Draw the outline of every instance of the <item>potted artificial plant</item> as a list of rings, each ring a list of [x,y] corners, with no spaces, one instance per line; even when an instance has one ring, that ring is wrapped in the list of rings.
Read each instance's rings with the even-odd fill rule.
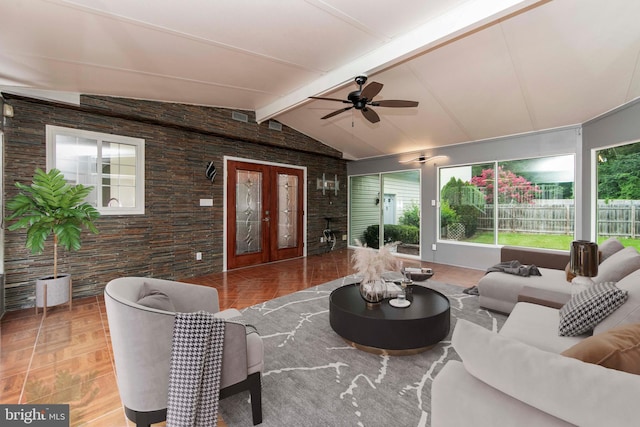
[[[71,185],[65,181],[64,176],[59,170],[53,169],[46,173],[40,169],[36,169],[31,186],[16,182],[16,186],[21,192],[6,203],[7,209],[13,212],[6,220],[17,220],[7,228],[10,230],[27,229],[25,246],[34,254],[41,254],[44,250],[45,241],[53,233],[53,275],[36,279],[36,313],[39,306],[43,308],[46,317],[46,307],[71,302],[71,279],[69,274],[58,275],[58,244],[68,250],[77,251],[81,246],[81,233],[83,226],[97,235],[98,231],[94,222],[100,215],[98,211],[84,200],[94,187],[81,185]]]

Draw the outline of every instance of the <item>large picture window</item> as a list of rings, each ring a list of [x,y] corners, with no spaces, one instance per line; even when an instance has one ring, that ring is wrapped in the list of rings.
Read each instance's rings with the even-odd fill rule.
[[[379,248],[383,244],[394,242],[400,242],[396,249],[399,253],[418,256],[420,252],[420,172],[415,170],[358,176],[351,176],[349,188],[350,194],[350,245],[356,245],[358,241],[372,248]]]
[[[440,239],[489,244],[495,244],[567,250],[574,237],[575,227],[574,172],[575,164],[573,155],[537,158],[440,168]]]
[[[601,243],[609,237],[615,237],[625,246],[633,246],[640,250],[640,142],[602,149],[596,152],[597,170],[597,242]]]
[[[121,136],[47,125],[46,129],[47,139],[47,167],[60,169],[69,183],[86,185],[95,187],[86,200],[96,207],[102,215],[144,214],[144,139]]]

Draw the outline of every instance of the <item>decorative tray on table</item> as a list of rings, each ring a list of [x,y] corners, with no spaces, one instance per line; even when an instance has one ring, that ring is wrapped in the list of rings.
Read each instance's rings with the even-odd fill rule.
[[[407,267],[403,271],[407,278],[415,282],[425,281],[432,277],[434,273],[431,268],[420,268]]]

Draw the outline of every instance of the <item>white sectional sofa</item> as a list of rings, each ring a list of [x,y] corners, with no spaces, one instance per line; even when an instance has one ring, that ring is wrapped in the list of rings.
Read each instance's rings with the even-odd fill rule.
[[[452,338],[453,345],[462,361],[449,361],[434,380],[432,388],[432,427],[485,426],[561,426],[576,425],[586,427],[615,426],[619,427],[640,425],[640,420],[636,408],[640,386],[640,269],[617,281],[617,289],[626,291],[626,300],[591,331],[579,336],[559,336],[560,310],[540,305],[518,302],[498,334],[463,320],[458,320]]]
[[[501,261],[509,261],[516,260],[524,264],[533,264],[538,267],[542,276],[533,276],[525,277],[499,272],[489,272],[478,281],[479,302],[481,306],[492,310],[509,314],[518,301],[518,297],[525,286],[567,295],[567,300],[571,295],[571,284],[567,279],[567,273],[565,269],[569,261],[569,253],[565,251],[558,251],[524,248],[502,247],[501,252]],[[592,279],[597,283],[605,281],[616,282],[636,270],[640,269],[640,255],[634,247],[623,248],[620,242],[612,238],[602,243],[599,247],[601,258],[598,275]]]

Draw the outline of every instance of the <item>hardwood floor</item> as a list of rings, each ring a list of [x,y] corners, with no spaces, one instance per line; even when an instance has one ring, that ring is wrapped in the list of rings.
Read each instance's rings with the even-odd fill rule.
[[[0,404],[28,403],[69,403],[71,410],[71,426],[133,426],[125,417],[117,388],[104,301],[102,296],[74,300],[72,311],[65,306],[50,308],[45,320],[42,315],[35,315],[33,309],[10,312],[5,315],[0,324]],[[351,274],[351,251],[343,250],[308,257],[183,280],[189,282],[218,288],[221,309],[233,307],[240,309]],[[476,270],[410,260],[404,260],[406,266],[432,267],[435,273],[433,280],[469,287],[475,285],[484,272]]]

